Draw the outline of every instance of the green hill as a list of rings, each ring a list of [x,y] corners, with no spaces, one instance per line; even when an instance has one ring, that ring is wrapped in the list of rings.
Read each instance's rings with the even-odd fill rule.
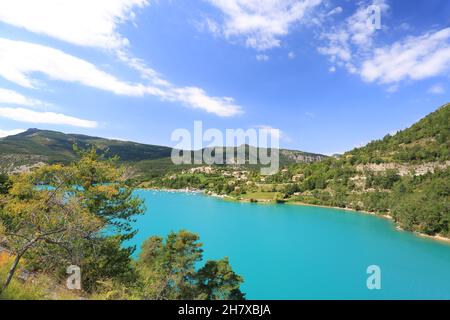
[[[363,210],[391,216],[403,229],[420,232],[429,235],[442,235],[450,238],[450,104],[446,104],[410,127],[384,139],[372,142],[364,147],[355,149],[338,158],[329,158],[319,163],[290,166],[288,174],[280,174],[270,178],[269,182],[275,181],[287,184],[284,190],[285,198],[291,201],[297,201],[314,204]],[[294,176],[301,178],[294,182]]]
[[[406,162],[411,163],[415,163],[450,160],[450,104],[446,104],[424,118],[412,126],[393,135],[387,135],[384,139],[371,142],[366,146],[351,151],[345,154],[346,157],[353,158],[353,163],[378,163],[393,162],[402,163]]]
[[[76,134],[67,134],[53,131],[34,129],[30,129],[25,132],[0,139],[0,171],[12,171],[16,168],[31,166],[40,163],[66,163],[75,160],[77,155],[72,148],[75,143],[79,148],[87,148],[91,146],[95,146],[108,156],[118,156],[120,160],[136,169],[138,174],[149,176],[161,175],[171,170],[180,170],[186,166],[174,166],[170,157],[173,149],[169,147],[143,144],[132,142],[115,140]],[[305,162],[312,162],[322,160],[326,156],[306,152],[282,149],[280,153],[280,163],[289,164]],[[247,146],[246,150],[247,156],[250,148]]]
[[[161,158],[170,156],[172,148],[150,145],[136,143],[75,134],[65,134],[59,132],[35,129],[30,129],[25,132],[0,139],[0,154],[18,154],[43,156],[47,158],[49,162],[66,162],[75,159],[77,156],[73,149],[73,145],[76,144],[81,148],[85,148],[91,145],[95,145],[109,156],[118,155],[122,161],[137,161]]]

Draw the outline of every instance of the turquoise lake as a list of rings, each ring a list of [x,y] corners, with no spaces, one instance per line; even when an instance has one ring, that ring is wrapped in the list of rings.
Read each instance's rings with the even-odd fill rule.
[[[139,247],[145,239],[153,235],[165,236],[170,232],[185,229],[199,234],[204,245],[204,259],[220,259],[227,256],[234,270],[245,278],[245,282],[242,288],[248,299],[450,299],[450,245],[436,241],[419,237],[407,232],[396,231],[393,223],[388,220],[373,216],[334,209],[288,205],[264,205],[229,202],[199,194],[150,191],[139,190],[135,193],[146,201],[147,213],[139,217],[135,227],[140,230],[132,242]],[[369,265],[378,265],[381,269],[381,290],[368,290],[366,283],[369,276],[366,271]]]

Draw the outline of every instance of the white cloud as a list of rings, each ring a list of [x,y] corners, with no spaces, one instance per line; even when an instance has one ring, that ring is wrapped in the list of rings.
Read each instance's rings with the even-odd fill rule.
[[[381,16],[387,12],[390,8],[386,1],[388,0],[373,0],[368,3],[362,3],[354,14],[347,19],[346,23],[350,41],[355,45],[361,50],[365,49],[369,50],[372,45],[373,41],[373,37],[377,30],[374,26],[368,26],[368,22],[371,22],[371,18],[372,12],[368,9],[374,6],[379,8]]]
[[[216,37],[217,37],[221,36],[221,32],[222,32],[221,28],[217,22],[210,18],[205,18],[204,21],[199,23],[200,30],[202,30],[202,31],[206,29],[208,31],[213,35]]]
[[[50,112],[39,112],[23,108],[18,108],[0,107],[0,117],[1,117],[21,122],[35,123],[56,124],[68,125],[80,127],[93,128],[97,127],[97,123],[94,121],[90,121],[77,118],[58,113]],[[51,106],[50,104],[36,99],[32,99],[12,90],[0,88],[0,103],[5,104],[12,104],[31,107]],[[0,132],[0,134],[10,135],[19,133],[21,129],[16,129],[10,132]]]
[[[367,24],[370,16],[368,10],[369,5],[378,5],[382,14],[386,13],[390,8],[385,0],[374,0],[370,2],[367,1],[360,3],[355,13],[348,17],[341,23],[336,25],[334,21],[332,26],[320,34],[320,39],[326,43],[318,47],[319,53],[328,56],[331,63],[335,66],[342,66],[347,68],[351,73],[355,73],[354,66],[351,61],[359,57],[368,53],[372,48],[374,35],[378,31],[373,27],[369,27]]]
[[[208,24],[213,25],[212,31],[216,36],[221,30],[221,34],[227,38],[240,37],[244,39],[247,46],[261,51],[281,46],[280,38],[287,35],[291,27],[295,24],[301,22],[304,17],[314,8],[320,4],[323,0],[268,0],[264,1],[258,0],[206,0],[220,10],[224,16],[223,24],[219,26],[216,22]]]
[[[43,73],[53,80],[60,80],[69,82],[73,82],[113,92],[117,94],[132,95],[142,95],[144,90],[143,86],[128,84],[117,79],[111,75],[100,70],[94,65],[84,60],[80,59],[56,49],[41,45],[31,43],[0,38],[0,75],[10,81],[27,88],[36,88],[39,83],[31,78],[31,73]]]
[[[0,117],[10,119],[15,121],[31,123],[40,124],[51,124],[66,125],[78,127],[91,128],[95,128],[98,126],[97,122],[93,121],[86,120],[73,117],[62,114],[50,112],[39,112],[27,109],[21,108],[6,108],[0,107]]]
[[[388,85],[387,92],[394,92],[398,90],[399,83],[403,81],[424,79],[447,74],[450,69],[450,28],[443,29],[438,31],[431,31],[419,36],[410,36],[385,46],[376,46],[375,41],[376,33],[381,31],[366,26],[370,15],[367,9],[372,3],[379,6],[383,15],[390,9],[386,0],[361,1],[355,13],[339,24],[332,26],[321,33],[320,40],[325,43],[318,47],[318,52],[328,57],[332,65],[331,70],[336,70],[336,67],[344,67],[349,73],[358,75],[365,81]]]
[[[440,95],[445,93],[445,91],[444,87],[440,84],[435,84],[427,91],[432,94]]]
[[[0,39],[0,75],[12,82],[28,88],[37,88],[39,83],[30,76],[34,73],[43,73],[50,79],[77,83],[114,93],[119,95],[136,96],[153,95],[163,100],[175,102],[221,116],[233,116],[242,112],[242,108],[231,99],[226,97],[210,97],[203,89],[195,87],[178,87],[163,79],[159,73],[131,54],[129,50],[129,41],[119,33],[118,29],[120,24],[134,20],[138,9],[147,6],[150,0],[35,0],[1,0],[0,5],[0,21],[76,45],[105,49],[115,55],[125,64],[139,73],[142,79],[149,82],[149,84],[125,82],[99,69],[95,65],[59,50],[42,45],[4,39]]]
[[[120,61],[121,61],[139,73],[142,79],[150,81],[153,85],[158,86],[170,86],[170,83],[162,78],[162,77],[158,72],[153,69],[148,67],[143,60],[134,57],[126,50],[119,49],[121,50],[116,50],[116,54]]]
[[[419,80],[447,73],[450,69],[450,27],[436,32],[430,32],[418,37],[409,37],[404,40],[396,42],[392,45],[381,48],[375,50],[373,56],[366,60],[362,63],[361,74],[364,80],[371,82],[376,81],[383,84],[390,84],[399,82],[403,80]]]
[[[397,92],[399,88],[398,84],[393,84],[395,85],[391,85],[387,87],[386,91],[389,93],[393,93]]]
[[[0,5],[0,21],[22,28],[34,33],[43,34],[75,45],[99,48],[109,50],[115,54],[124,62],[144,75],[143,77],[156,77],[157,73],[148,68],[144,68],[142,63],[126,52],[129,45],[129,40],[121,35],[118,30],[121,24],[135,20],[137,10],[150,4],[150,0],[41,0],[37,1],[31,0],[1,0]]]
[[[196,87],[182,87],[178,88],[174,87],[161,95],[161,98],[170,101],[175,101],[180,102],[192,108],[201,109],[209,113],[215,114],[219,116],[226,117],[234,116],[242,113],[242,110],[240,106],[236,105],[234,99],[230,97],[209,97],[203,89]]]
[[[129,140],[123,138],[113,137],[107,137],[108,140],[113,140],[123,142],[128,142]]]
[[[118,95],[135,96],[153,95],[167,101],[178,102],[193,108],[201,109],[207,112],[222,116],[233,116],[242,112],[242,108],[234,102],[233,98],[223,97],[209,97],[203,89],[195,87],[177,87],[162,79],[151,69],[147,69],[143,63],[137,59],[129,60],[136,68],[141,70],[143,76],[147,75],[151,81],[151,85],[125,82],[99,69],[94,65],[86,61],[65,53],[59,50],[45,46],[31,43],[0,38],[0,75],[10,81],[27,88],[37,88],[40,84],[30,76],[35,73],[42,73],[50,79],[76,83],[114,93]],[[123,59],[132,59],[124,54]]]
[[[327,13],[327,16],[332,16],[337,15],[343,12],[343,8],[339,6],[337,7],[336,7]]]
[[[6,130],[0,129],[0,138],[2,138],[13,135],[17,135],[18,134],[27,131],[24,129],[18,129]]]
[[[331,62],[334,63],[337,61],[342,62],[347,62],[351,60],[352,56],[351,46],[348,42],[349,38],[349,34],[343,30],[336,31],[329,33],[323,33],[320,37],[327,42],[327,46],[322,46],[318,48],[318,52],[324,55],[329,56]]]
[[[398,30],[404,31],[408,31],[413,30],[413,27],[409,24],[405,22],[402,23],[398,26],[397,27]]]
[[[43,34],[77,45],[115,49],[123,47],[128,45],[128,40],[119,34],[117,30],[119,24],[134,20],[135,16],[134,10],[144,7],[149,4],[149,0],[38,0],[1,0],[0,5],[0,21],[22,28],[35,33]]]
[[[268,55],[262,54],[258,54],[260,55],[256,55],[256,59],[259,61],[266,61],[270,60],[270,57]]]
[[[296,56],[296,54],[292,51],[288,53],[288,58],[290,59],[294,59]]]
[[[36,99],[32,99],[25,96],[15,91],[7,89],[1,88],[0,89],[0,103],[2,103],[20,105],[32,107],[39,107],[48,106],[51,105],[47,103]]]

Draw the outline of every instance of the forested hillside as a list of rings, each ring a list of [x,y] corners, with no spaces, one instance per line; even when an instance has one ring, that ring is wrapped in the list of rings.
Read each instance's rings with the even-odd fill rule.
[[[101,138],[75,134],[66,134],[53,131],[34,129],[30,129],[22,133],[0,139],[0,154],[4,155],[13,154],[28,155],[39,156],[49,162],[66,162],[77,159],[78,155],[72,150],[75,143],[82,149],[86,148],[89,146],[95,146],[100,150],[104,151],[106,156],[119,156],[122,161],[137,161],[169,157],[172,149],[168,147],[142,144],[132,142]]]
[[[176,188],[194,188],[205,189],[208,193],[235,198],[242,201],[263,202],[298,202],[368,211],[393,217],[403,229],[433,235],[442,235],[450,238],[450,138],[449,134],[450,114],[450,105],[447,104],[410,127],[384,139],[370,143],[366,146],[350,151],[339,157],[326,158],[319,162],[287,165],[275,175],[263,177],[257,172],[241,171],[237,170],[230,175],[219,170],[187,170],[183,173],[154,179],[147,185],[153,187]]]
[[[388,134],[384,139],[371,142],[367,146],[353,150],[345,154],[346,157],[352,159],[352,163],[371,163],[394,162],[402,163],[405,162],[415,163],[450,160],[450,106],[448,103],[409,128],[401,131],[392,136]]]
[[[137,178],[143,180],[164,174],[173,171],[180,171],[189,166],[175,166],[171,160],[172,147],[142,144],[133,142],[102,138],[76,134],[67,134],[53,131],[34,129],[30,129],[25,132],[0,139],[0,172],[18,172],[47,163],[61,163],[66,164],[74,160],[78,159],[79,155],[74,150],[74,144],[80,149],[84,149],[94,146],[106,157],[118,156],[120,161],[128,166]],[[296,163],[308,163],[322,160],[327,156],[293,150],[281,149],[280,154],[280,163],[284,165]],[[250,148],[260,150],[253,147],[246,146],[247,160]],[[230,151],[236,153],[236,147]],[[226,163],[232,167],[235,163]],[[251,166],[256,170],[259,166]]]
[[[127,184],[123,174],[125,169],[113,159],[104,159],[93,148],[80,153],[80,159],[68,165],[45,165],[32,171],[10,176],[0,175],[0,300],[11,299],[85,299],[132,300],[136,299],[153,300],[213,300],[244,299],[245,295],[240,289],[244,279],[234,272],[227,258],[205,261],[199,235],[184,230],[170,233],[165,238],[154,236],[144,242],[139,257],[133,257],[136,248],[126,244],[138,232],[133,223],[137,217],[145,212],[144,200],[135,195],[134,189]],[[68,266],[77,266],[81,272],[81,282],[78,288],[66,288]],[[44,183],[46,187],[35,187]]]
[[[391,136],[386,136],[383,140],[375,141],[364,147],[353,150],[336,159],[330,159],[307,166],[297,165],[290,167],[288,173],[272,177],[271,181],[287,182],[284,188],[284,198],[295,201],[364,210],[392,216],[402,228],[431,235],[442,235],[450,238],[450,104],[446,104],[411,127]],[[298,183],[292,183],[292,177],[298,177]]]

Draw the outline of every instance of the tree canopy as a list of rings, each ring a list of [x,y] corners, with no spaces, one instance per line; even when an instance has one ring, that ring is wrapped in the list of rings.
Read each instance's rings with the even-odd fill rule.
[[[78,151],[81,159],[69,165],[54,164],[42,166],[32,171],[8,176],[0,175],[0,246],[6,248],[12,257],[9,270],[4,273],[0,265],[0,277],[3,282],[0,291],[1,298],[19,268],[36,273],[50,275],[55,283],[62,282],[66,276],[66,268],[70,265],[80,266],[83,293],[102,299],[226,299],[245,298],[239,288],[244,279],[234,273],[227,260],[209,261],[199,271],[197,267],[203,258],[201,244],[198,236],[187,231],[172,233],[165,240],[160,237],[152,237],[144,243],[140,257],[137,261],[133,261],[134,247],[127,247],[124,242],[132,238],[137,232],[133,227],[136,216],[144,213],[144,202],[133,194],[133,189],[126,184],[125,168],[117,165],[117,158],[105,159],[93,148],[86,151]]]

